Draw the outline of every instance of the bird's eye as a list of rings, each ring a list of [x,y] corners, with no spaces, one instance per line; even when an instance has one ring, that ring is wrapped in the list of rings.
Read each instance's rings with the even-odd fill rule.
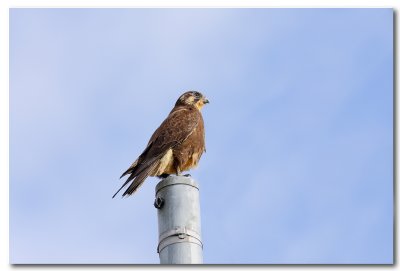
[[[193,94],[196,98],[200,98],[201,96],[201,94],[199,92],[195,91],[194,90]]]

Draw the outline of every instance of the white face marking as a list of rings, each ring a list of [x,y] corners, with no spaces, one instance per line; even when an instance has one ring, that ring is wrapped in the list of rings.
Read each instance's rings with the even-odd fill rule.
[[[190,105],[194,104],[195,98],[194,96],[188,96],[191,94],[186,94],[188,95],[181,96],[179,99],[181,102],[186,104]]]
[[[196,99],[192,96],[190,96],[186,101],[187,104],[193,104],[194,103],[194,99]]]

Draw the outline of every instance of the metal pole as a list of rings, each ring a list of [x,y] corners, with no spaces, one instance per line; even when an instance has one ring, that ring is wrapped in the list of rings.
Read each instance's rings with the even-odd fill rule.
[[[202,264],[202,249],[200,217],[199,188],[197,183],[190,177],[171,175],[163,180],[156,185],[156,197],[154,205],[158,210],[158,218],[159,242],[157,250],[161,264]]]

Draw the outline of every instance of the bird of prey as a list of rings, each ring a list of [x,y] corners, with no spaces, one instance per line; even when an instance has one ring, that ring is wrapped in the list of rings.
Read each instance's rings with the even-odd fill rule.
[[[188,91],[181,95],[176,102],[174,107],[167,117],[156,130],[151,137],[145,149],[120,178],[129,175],[129,177],[118,191],[114,194],[113,198],[130,182],[129,186],[122,196],[128,196],[133,194],[143,183],[148,176],[166,177],[171,174],[181,175],[181,172],[189,170],[197,165],[203,152],[205,152],[205,137],[203,117],[200,111],[205,104],[209,103],[208,99],[198,91]]]

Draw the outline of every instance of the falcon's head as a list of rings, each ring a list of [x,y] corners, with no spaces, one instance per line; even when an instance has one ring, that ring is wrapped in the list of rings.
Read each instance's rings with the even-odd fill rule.
[[[197,91],[190,91],[186,92],[180,96],[175,105],[175,106],[184,105],[192,105],[196,107],[199,111],[205,104],[209,103],[209,102],[204,95]]]

